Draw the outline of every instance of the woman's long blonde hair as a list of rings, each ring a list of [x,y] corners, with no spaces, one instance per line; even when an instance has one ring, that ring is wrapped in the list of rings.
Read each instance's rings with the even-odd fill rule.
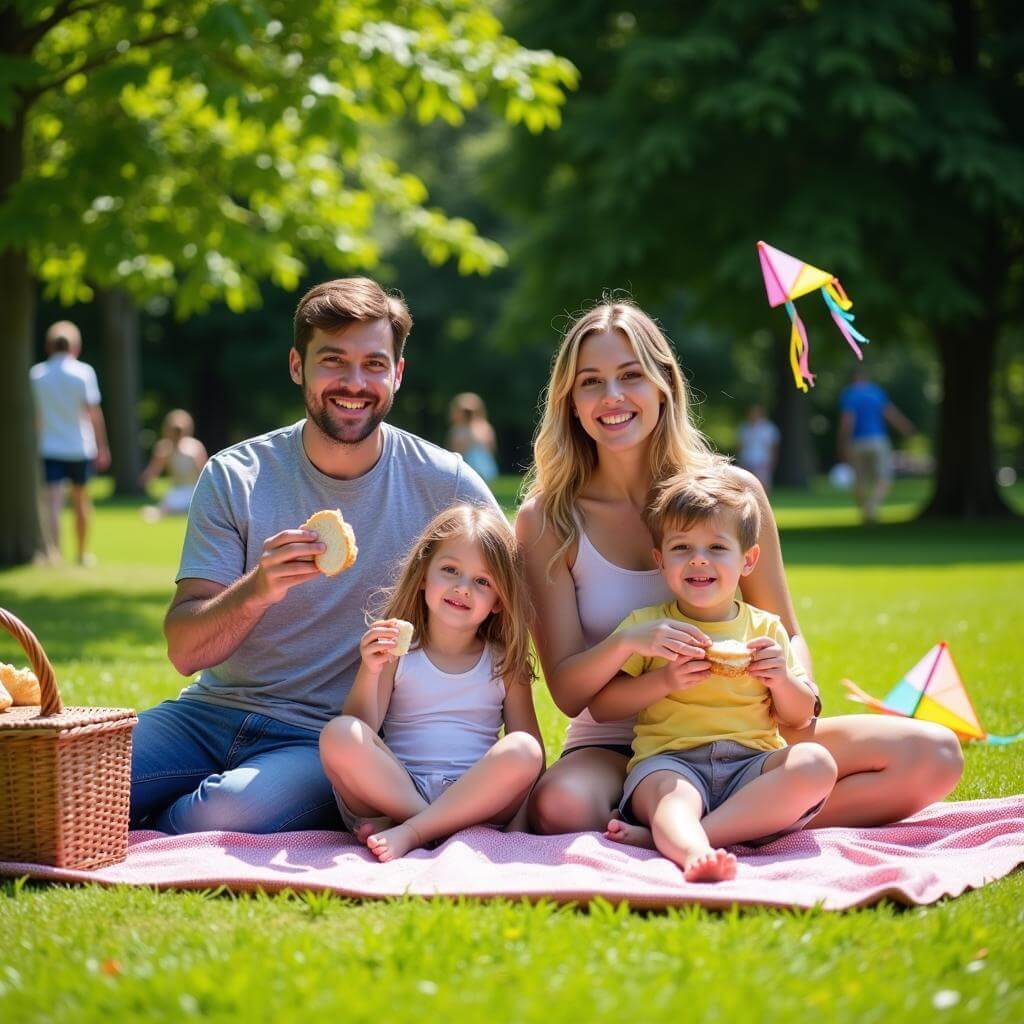
[[[662,410],[650,439],[648,451],[651,487],[673,473],[710,466],[718,460],[706,438],[691,420],[691,394],[670,344],[654,320],[629,299],[613,299],[606,297],[570,324],[556,353],[544,399],[542,416],[534,440],[534,463],[524,483],[525,498],[536,498],[543,509],[545,527],[549,522],[560,545],[548,566],[548,573],[577,539],[578,529],[574,513],[577,498],[599,463],[596,445],[572,413],[572,393],[581,345],[591,333],[618,330],[626,337],[645,373],[663,395]]]
[[[479,625],[477,636],[493,651],[495,675],[507,682],[532,683],[536,673],[529,643],[531,620],[530,603],[525,589],[522,561],[517,541],[504,515],[488,507],[466,503],[451,506],[434,517],[417,538],[401,563],[395,584],[379,595],[380,618],[402,618],[414,626],[415,647],[421,647],[428,634],[428,613],[423,586],[429,562],[444,541],[456,538],[469,540],[479,545],[485,563],[493,578],[500,605]]]

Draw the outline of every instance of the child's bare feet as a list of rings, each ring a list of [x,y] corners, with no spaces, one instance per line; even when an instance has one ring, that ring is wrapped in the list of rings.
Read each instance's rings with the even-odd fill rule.
[[[606,839],[626,845],[649,849],[655,849],[651,831],[646,827],[630,824],[618,818],[612,818],[609,822],[603,835]]]
[[[683,866],[684,878],[691,882],[711,882],[729,880],[735,878],[737,871],[737,862],[734,855],[721,849],[708,851],[688,860]]]
[[[412,849],[423,845],[416,831],[412,826],[406,822],[397,825],[382,832],[369,836],[367,843],[369,850],[377,857],[380,862],[384,863],[403,856]]]
[[[393,820],[386,816],[368,818],[360,820],[353,833],[358,842],[364,845],[367,845],[369,838],[374,834],[392,827],[394,824]]]

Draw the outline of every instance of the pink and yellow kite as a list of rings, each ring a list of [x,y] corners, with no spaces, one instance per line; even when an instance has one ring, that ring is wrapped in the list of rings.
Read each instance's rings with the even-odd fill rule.
[[[784,305],[791,321],[790,362],[797,388],[804,392],[815,383],[809,368],[809,342],[805,328],[792,301],[819,288],[833,319],[858,358],[864,359],[858,343],[866,344],[869,340],[852,327],[854,316],[848,311],[853,305],[836,277],[773,247],[762,241],[757,241],[757,248],[770,307]]]

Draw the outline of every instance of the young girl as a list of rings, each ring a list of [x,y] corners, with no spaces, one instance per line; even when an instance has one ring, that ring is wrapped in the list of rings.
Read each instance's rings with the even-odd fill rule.
[[[507,826],[522,805],[544,766],[544,752],[532,700],[527,605],[517,544],[505,517],[493,509],[463,503],[438,514],[424,529],[403,562],[397,583],[388,593],[385,617],[372,624],[361,640],[362,663],[341,715],[326,726],[320,737],[321,758],[345,823],[383,863],[474,823]],[[414,642],[408,654],[394,657],[400,619],[414,626]]]

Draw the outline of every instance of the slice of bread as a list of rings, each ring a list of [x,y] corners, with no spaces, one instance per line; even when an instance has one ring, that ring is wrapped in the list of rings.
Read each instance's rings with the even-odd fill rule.
[[[13,700],[11,696],[4,686],[0,682],[0,713],[12,706]]]
[[[412,624],[404,620],[395,620],[398,627],[398,636],[396,644],[391,653],[396,657],[402,656],[408,653],[414,634],[414,628]]]
[[[723,640],[715,642],[705,650],[705,656],[709,663],[710,671],[714,674],[726,676],[739,676],[745,674],[752,659],[752,653],[742,641],[734,640]]]
[[[38,679],[33,671],[27,668],[18,670],[13,664],[0,663],[0,685],[11,697],[14,705],[18,706],[37,705],[41,704],[40,687]]]
[[[315,532],[326,546],[326,550],[315,558],[316,567],[325,575],[334,576],[348,569],[355,563],[358,552],[352,527],[343,519],[340,510],[322,510],[311,516],[304,524],[304,528]]]

